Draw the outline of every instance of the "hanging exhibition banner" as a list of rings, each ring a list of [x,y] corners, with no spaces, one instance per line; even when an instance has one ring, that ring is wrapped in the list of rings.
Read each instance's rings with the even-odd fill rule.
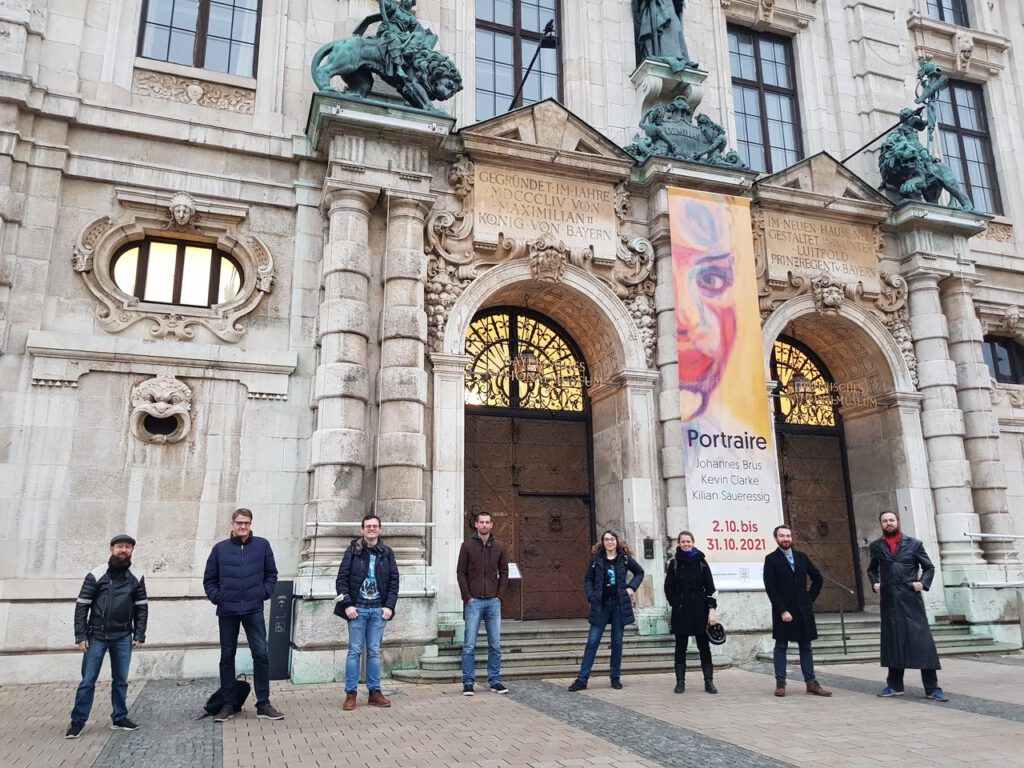
[[[735,589],[762,588],[763,557],[776,546],[771,531],[782,522],[780,486],[763,358],[749,204],[748,199],[680,189],[669,189],[669,201],[681,415],[688,519],[697,547],[707,554],[718,588]]]

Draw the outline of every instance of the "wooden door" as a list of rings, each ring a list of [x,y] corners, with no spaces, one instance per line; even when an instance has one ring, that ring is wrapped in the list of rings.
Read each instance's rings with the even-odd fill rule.
[[[793,531],[795,549],[805,552],[822,573],[859,593],[857,586],[859,576],[854,561],[841,441],[838,435],[829,435],[781,432],[778,436],[785,522]],[[823,590],[815,605],[817,612],[839,612],[841,595],[845,611],[855,611],[861,609],[858,595],[843,594],[840,589],[826,580]]]
[[[469,520],[477,509],[489,512],[495,523],[494,533],[506,546],[510,562],[516,562],[523,578],[510,581],[504,596],[503,619],[577,618],[586,615],[587,605],[582,593],[582,582],[589,556],[590,534],[589,464],[586,443],[587,431],[585,422],[466,414],[465,506]],[[473,535],[470,525],[465,536]]]

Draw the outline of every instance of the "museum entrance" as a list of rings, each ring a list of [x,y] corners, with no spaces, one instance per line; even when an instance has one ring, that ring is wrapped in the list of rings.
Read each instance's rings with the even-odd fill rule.
[[[477,510],[490,513],[494,522],[494,535],[503,541],[520,578],[512,578],[503,598],[503,618],[523,620],[581,618],[589,611],[581,589],[593,535],[590,410],[585,390],[586,367],[580,352],[568,335],[551,320],[525,309],[502,308],[483,311],[473,320],[467,335],[466,350],[471,359],[466,370],[465,407],[465,481],[466,537],[473,535],[472,520]]]
[[[775,419],[784,519],[793,531],[795,548],[806,553],[826,578],[822,592],[815,605],[818,612],[839,612],[841,600],[843,611],[859,611],[863,604],[863,595],[859,576],[860,570],[853,531],[845,444],[841,418],[837,407],[840,391],[824,365],[811,350],[793,339],[781,337],[774,343],[771,364],[772,377],[778,384]],[[855,595],[845,592],[843,587],[853,590]]]

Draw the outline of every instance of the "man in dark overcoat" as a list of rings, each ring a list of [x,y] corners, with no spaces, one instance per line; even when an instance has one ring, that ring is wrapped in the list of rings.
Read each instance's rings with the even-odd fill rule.
[[[935,570],[920,541],[902,533],[898,514],[885,510],[879,517],[883,536],[869,545],[870,562],[867,574],[874,591],[880,594],[881,622],[881,666],[888,667],[887,685],[878,695],[882,697],[902,696],[904,692],[904,672],[906,668],[920,669],[926,697],[944,703],[949,700],[938,685],[937,671],[940,667],[937,651],[929,626],[922,593],[930,588]]]
[[[786,657],[790,640],[798,644],[801,670],[808,694],[827,697],[833,694],[821,686],[815,676],[811,643],[817,636],[813,605],[823,586],[823,577],[808,556],[792,548],[792,530],[787,526],[781,525],[773,529],[778,548],[765,557],[763,576],[766,591],[772,606],[774,649],[774,664],[776,681],[775,696],[782,697],[786,696]]]

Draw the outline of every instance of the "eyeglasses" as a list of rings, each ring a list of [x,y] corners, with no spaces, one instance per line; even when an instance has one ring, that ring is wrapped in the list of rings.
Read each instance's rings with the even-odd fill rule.
[[[252,521],[233,521],[233,525],[237,526],[248,527],[252,525]]]

